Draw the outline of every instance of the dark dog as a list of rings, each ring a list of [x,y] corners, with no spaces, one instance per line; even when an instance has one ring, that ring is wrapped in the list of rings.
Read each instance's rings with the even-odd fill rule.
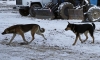
[[[72,24],[68,22],[68,24],[66,28],[65,29],[66,31],[69,30],[73,31],[76,35],[76,38],[74,43],[72,44],[75,45],[78,39],[79,37],[79,39],[81,42],[81,43],[85,42],[88,38],[88,34],[87,36],[88,32],[93,39],[93,42],[91,43],[94,43],[94,34],[93,36],[95,28],[95,24],[94,23],[90,24]],[[80,36],[80,34],[82,34],[83,32],[86,37],[86,38],[83,42]]]
[[[40,28],[40,26],[36,24],[27,24],[23,25],[22,24],[18,25],[11,26],[7,28],[6,28],[2,34],[5,35],[3,34],[8,34],[12,33],[13,35],[13,36],[8,44],[10,44],[14,38],[15,38],[16,34],[20,34],[22,37],[24,42],[28,44],[32,42],[34,39],[34,37],[35,33],[42,36],[45,40],[46,39],[42,33],[46,32],[45,31],[45,29],[44,28]],[[27,42],[24,36],[24,33],[29,31],[30,31],[31,31],[32,39],[29,43]]]

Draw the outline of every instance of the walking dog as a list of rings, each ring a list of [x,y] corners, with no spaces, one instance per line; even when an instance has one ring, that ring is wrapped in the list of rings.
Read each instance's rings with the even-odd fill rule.
[[[73,31],[75,33],[76,37],[75,41],[74,41],[73,45],[75,45],[78,39],[78,37],[81,42],[82,43],[86,41],[87,41],[88,37],[87,33],[88,34],[89,33],[93,40],[92,44],[93,42],[94,44],[94,35],[93,35],[95,28],[95,24],[94,23],[90,24],[72,24],[68,22],[68,24],[66,28],[65,29],[66,31],[69,30]],[[82,34],[83,32],[86,37],[86,38],[83,42],[80,36],[80,34]]]
[[[46,39],[42,33],[46,32],[45,31],[45,29],[44,28],[40,28],[40,26],[36,24],[24,24],[26,25],[22,24],[17,25],[11,26],[5,29],[3,33],[2,31],[2,35],[7,34],[8,34],[12,33],[13,35],[9,43],[7,44],[9,45],[15,37],[17,33],[18,34],[21,35],[23,39],[24,42],[28,44],[32,42],[34,39],[34,37],[35,33],[42,36],[45,40],[46,40]],[[32,39],[30,42],[26,41],[24,34],[25,32],[29,32],[27,31],[31,31]]]

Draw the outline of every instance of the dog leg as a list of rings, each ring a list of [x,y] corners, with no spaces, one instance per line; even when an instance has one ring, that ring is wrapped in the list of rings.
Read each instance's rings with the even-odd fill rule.
[[[15,34],[14,33],[10,41],[7,45],[11,45],[10,44],[15,37],[17,35]]]
[[[35,39],[34,36],[38,29],[39,28],[34,26],[32,30],[31,31],[32,40],[29,42],[29,44]],[[34,28],[35,28],[35,29],[34,30]]]
[[[87,31],[83,34],[87,37],[86,38],[83,42],[87,41],[88,37],[88,31]]]
[[[46,40],[47,40],[43,34],[39,31],[37,31],[36,34],[40,35]]]
[[[24,42],[28,43],[28,41],[26,41],[24,34],[21,34],[22,37]]]
[[[79,35],[76,35],[76,38],[73,44],[74,45],[75,45],[78,39]]]
[[[23,31],[20,30],[19,33],[23,39],[24,42],[27,43],[29,42],[27,41],[26,41]]]
[[[24,36],[24,34],[21,34],[22,37],[24,42],[21,42],[20,45],[27,45],[28,44],[28,40],[27,42]]]
[[[34,35],[35,33],[32,34],[32,40],[28,43],[30,44],[34,39]]]
[[[40,35],[46,40],[47,40],[43,34],[38,31],[38,32],[35,33],[39,35]]]
[[[92,37],[93,41],[90,43],[94,43],[94,36],[91,34],[89,35]]]
[[[83,42],[80,35],[79,34],[79,39],[81,42],[82,44]]]
[[[94,43],[94,36],[92,36],[93,42],[91,43]]]
[[[43,34],[37,34],[40,35],[46,40],[47,40]]]

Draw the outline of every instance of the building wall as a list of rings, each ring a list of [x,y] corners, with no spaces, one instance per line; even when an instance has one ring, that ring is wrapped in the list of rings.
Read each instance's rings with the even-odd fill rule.
[[[7,5],[16,5],[16,0],[0,0],[0,4]]]
[[[0,0],[1,1],[17,1],[15,0]]]

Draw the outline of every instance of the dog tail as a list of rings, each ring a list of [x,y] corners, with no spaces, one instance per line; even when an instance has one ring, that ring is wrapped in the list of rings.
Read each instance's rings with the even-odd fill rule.
[[[41,33],[44,33],[45,31],[45,29],[40,27],[39,25],[39,29]]]
[[[94,29],[95,31],[95,25],[96,24],[92,23]]]

